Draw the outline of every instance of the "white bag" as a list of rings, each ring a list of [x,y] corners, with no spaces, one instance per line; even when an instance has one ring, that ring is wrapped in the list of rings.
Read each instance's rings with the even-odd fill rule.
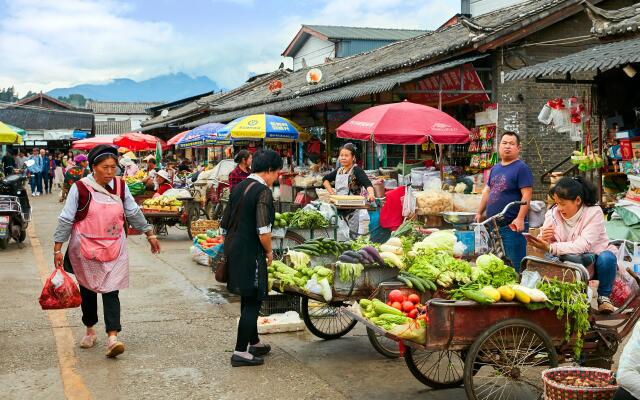
[[[191,245],[190,252],[193,261],[200,265],[207,266],[209,265],[209,256],[196,247]]]
[[[350,235],[349,226],[343,217],[338,220],[337,239],[340,242],[344,242],[349,241],[351,240]]]
[[[405,191],[405,195],[403,198],[403,207],[402,216],[407,217],[415,213],[416,205],[416,198],[413,190],[411,186],[407,186]]]
[[[489,234],[487,230],[484,225],[478,224],[474,227],[475,245],[475,251],[476,255],[480,255],[485,254],[489,252]]]

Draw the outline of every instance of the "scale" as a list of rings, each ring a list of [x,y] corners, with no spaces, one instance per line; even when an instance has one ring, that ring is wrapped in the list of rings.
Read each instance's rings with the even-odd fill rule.
[[[476,224],[475,219],[476,214],[469,212],[443,212],[442,214],[444,221],[453,225],[456,237],[459,242],[463,243],[466,248],[463,254],[465,256],[473,256],[475,253],[475,233],[474,229]]]

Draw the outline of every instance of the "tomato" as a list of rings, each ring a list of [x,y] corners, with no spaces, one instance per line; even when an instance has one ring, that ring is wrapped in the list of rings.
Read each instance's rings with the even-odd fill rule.
[[[393,302],[389,301],[386,303],[388,306],[392,306]]]
[[[403,295],[401,291],[397,289],[395,289],[390,292],[388,296],[388,300],[392,302],[401,302],[403,299]]]
[[[415,310],[415,305],[410,301],[405,301],[402,305],[402,309],[407,312],[412,312],[410,311]]]
[[[391,307],[395,308],[401,311],[403,310],[402,304],[399,302],[393,302],[391,305]]]
[[[416,318],[418,314],[418,310],[414,308],[415,309],[411,310],[408,314],[408,317],[411,318],[415,319]]]
[[[416,294],[411,294],[410,296],[409,294],[408,300],[417,305],[418,304],[420,303],[420,296],[419,296]]]

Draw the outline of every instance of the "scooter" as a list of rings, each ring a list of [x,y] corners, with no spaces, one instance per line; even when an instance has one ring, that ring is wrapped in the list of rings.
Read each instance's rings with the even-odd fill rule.
[[[26,239],[27,234],[26,230],[31,219],[31,208],[27,192],[25,186],[27,178],[25,168],[0,180],[0,249],[6,249],[11,238],[20,243]],[[35,161],[27,160],[25,167],[32,165]]]

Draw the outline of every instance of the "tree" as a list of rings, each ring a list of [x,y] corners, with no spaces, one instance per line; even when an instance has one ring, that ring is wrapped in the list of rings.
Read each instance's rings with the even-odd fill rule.
[[[60,96],[59,95],[58,100],[62,101],[76,107],[84,107],[86,103],[89,99],[85,98],[83,95],[79,94],[71,94],[68,96]]]
[[[16,92],[15,93],[15,89],[12,85],[11,87],[5,88],[0,89],[0,101],[3,102],[14,102],[18,100],[20,100],[19,99]]]

